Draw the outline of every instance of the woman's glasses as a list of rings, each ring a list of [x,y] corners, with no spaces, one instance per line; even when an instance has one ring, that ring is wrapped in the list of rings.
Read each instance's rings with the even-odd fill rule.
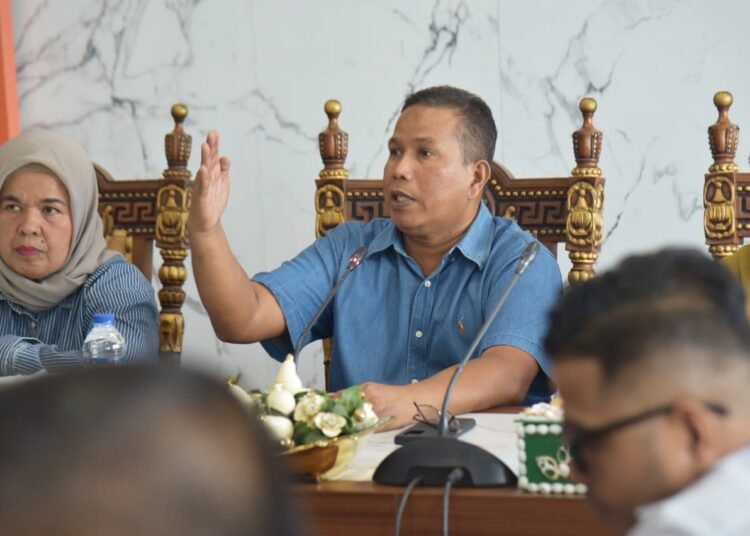
[[[438,429],[441,413],[441,411],[431,405],[414,403],[417,413],[413,418],[416,421],[430,426]],[[459,419],[449,412],[446,412],[447,420],[447,424],[449,432],[455,435],[460,433],[462,429],[462,425]]]

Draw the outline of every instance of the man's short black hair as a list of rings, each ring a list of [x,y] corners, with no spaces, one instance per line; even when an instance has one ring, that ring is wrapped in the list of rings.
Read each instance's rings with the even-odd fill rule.
[[[106,534],[114,536],[137,534],[207,534],[227,536],[265,534],[297,534],[292,501],[269,440],[257,418],[239,404],[223,383],[189,371],[163,368],[119,367],[51,374],[0,389],[0,522],[3,534]]]
[[[675,355],[675,367],[683,366],[680,356],[694,350],[704,351],[714,359],[718,368],[726,358],[736,359],[740,357],[750,365],[750,328],[745,310],[745,297],[739,282],[721,265],[698,251],[683,249],[667,249],[655,253],[628,257],[616,268],[584,283],[568,288],[550,314],[550,329],[545,341],[546,350],[553,361],[575,358],[590,358],[599,362],[606,380],[613,381],[623,369],[665,350]]]
[[[455,109],[462,120],[462,129],[457,134],[461,143],[465,164],[480,160],[493,161],[497,134],[497,129],[489,106],[479,97],[467,91],[451,86],[444,85],[427,88],[416,92],[407,97],[402,108],[402,112],[412,106],[419,105],[431,107]]]

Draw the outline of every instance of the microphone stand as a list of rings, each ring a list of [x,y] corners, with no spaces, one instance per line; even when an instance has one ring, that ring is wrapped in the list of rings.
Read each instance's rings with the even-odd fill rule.
[[[421,476],[420,483],[426,485],[444,485],[455,468],[464,469],[460,479],[456,480],[455,485],[463,487],[479,487],[515,485],[518,479],[504,462],[480,447],[461,441],[448,435],[447,407],[458,377],[503,305],[514,286],[535,259],[540,247],[538,242],[534,241],[529,244],[522,254],[511,280],[482,326],[454,373],[446,390],[438,424],[438,435],[409,442],[386,457],[377,468],[373,476],[375,482],[388,485],[404,485]]]
[[[360,265],[367,253],[367,248],[363,246],[359,246],[351,256],[343,274],[339,278],[334,286],[331,290],[322,304],[318,309],[312,319],[302,331],[295,345],[293,354],[295,366],[296,366],[299,354],[304,340],[316,323],[343,283],[350,273]]]

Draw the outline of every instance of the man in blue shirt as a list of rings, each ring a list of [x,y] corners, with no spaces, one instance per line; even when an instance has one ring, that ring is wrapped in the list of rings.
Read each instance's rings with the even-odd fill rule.
[[[233,342],[260,342],[278,360],[287,353],[344,270],[352,252],[362,244],[369,249],[362,266],[350,276],[313,330],[307,341],[334,335],[330,388],[334,390],[358,383],[379,416],[394,415],[393,427],[408,424],[415,412],[413,402],[438,407],[455,368],[509,281],[522,251],[533,238],[511,221],[493,217],[481,202],[494,151],[497,130],[489,108],[478,96],[456,88],[444,86],[422,90],[408,97],[389,141],[389,156],[384,167],[384,198],[392,217],[367,223],[347,221],[275,271],[248,278],[230,250],[219,219],[228,200],[229,160],[218,153],[218,133],[212,131],[201,148],[201,166],[196,179],[189,222],[194,272],[200,295],[220,339]],[[503,404],[529,403],[549,396],[547,361],[540,344],[546,329],[546,314],[561,290],[560,268],[545,248],[515,288],[460,377],[449,408],[454,412],[476,411]]]

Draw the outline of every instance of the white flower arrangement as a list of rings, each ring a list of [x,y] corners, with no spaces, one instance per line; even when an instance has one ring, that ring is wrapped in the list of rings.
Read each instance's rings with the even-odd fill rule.
[[[332,439],[365,430],[378,424],[379,420],[370,403],[364,402],[359,386],[352,386],[334,395],[318,390],[304,389],[297,374],[293,357],[289,354],[282,364],[276,379],[267,392],[255,390],[248,393],[230,381],[230,389],[243,403],[253,406],[273,437],[285,448],[289,448]]]

